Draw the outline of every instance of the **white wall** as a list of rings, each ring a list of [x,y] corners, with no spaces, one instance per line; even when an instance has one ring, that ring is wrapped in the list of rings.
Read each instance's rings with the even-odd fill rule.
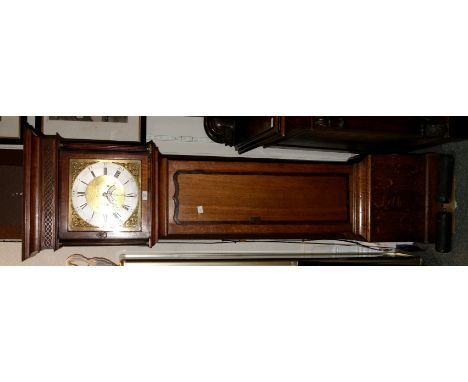
[[[313,150],[303,150],[276,148],[258,148],[241,155],[236,152],[234,148],[213,142],[205,133],[203,125],[203,117],[147,117],[147,141],[153,140],[162,153],[168,154],[189,155],[221,156],[228,157],[259,158],[293,159],[298,160],[323,161],[346,161],[356,155],[351,153]]]
[[[158,243],[154,248],[134,247],[70,247],[62,248],[56,252],[48,249],[21,263],[21,243],[0,242],[0,265],[64,265],[67,257],[73,254],[81,254],[87,257],[103,257],[118,263],[122,255],[145,256],[173,253],[225,253],[229,252],[242,253],[311,253],[320,254],[325,252],[332,253],[355,252],[368,252],[368,250],[354,246],[334,245],[317,245],[290,243],[255,243],[251,242],[231,243],[201,244],[208,241],[202,241],[196,244],[172,243]],[[203,117],[147,117],[147,134],[148,140],[153,140],[163,154],[225,156],[234,157],[238,156],[234,149],[211,141],[203,130]],[[354,155],[347,153],[338,153],[306,150],[263,149],[259,148],[241,157],[291,159],[331,161],[345,161]],[[34,124],[34,118],[28,117],[29,123]]]

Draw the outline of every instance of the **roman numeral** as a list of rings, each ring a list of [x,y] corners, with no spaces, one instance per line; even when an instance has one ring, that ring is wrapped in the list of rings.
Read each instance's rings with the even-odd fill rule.
[[[113,215],[116,219],[120,219],[121,216],[116,212],[114,212]]]
[[[107,222],[107,214],[104,214],[103,217],[105,225]]]
[[[135,197],[138,195],[135,193],[128,193],[130,194],[126,194],[125,197]]]
[[[104,166],[104,175],[107,175],[107,168],[108,167]]]
[[[88,183],[87,183],[82,180],[80,180],[83,184],[88,185]]]
[[[124,209],[128,211],[130,208],[130,206],[125,204],[121,207]]]
[[[94,178],[96,177],[96,176],[93,170],[90,169],[90,171]]]
[[[115,178],[118,178],[120,176],[121,172],[118,170],[117,170],[114,175]]]
[[[87,203],[85,203],[81,205],[80,208],[83,209],[87,206]]]

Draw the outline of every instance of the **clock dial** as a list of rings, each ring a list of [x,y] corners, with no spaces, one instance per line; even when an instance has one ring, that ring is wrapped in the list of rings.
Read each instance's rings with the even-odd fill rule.
[[[72,215],[69,226],[70,230],[92,230],[115,231],[123,230],[128,231],[141,230],[140,214],[140,161],[82,160],[72,160],[71,167],[75,169],[75,174],[71,180],[70,205]]]

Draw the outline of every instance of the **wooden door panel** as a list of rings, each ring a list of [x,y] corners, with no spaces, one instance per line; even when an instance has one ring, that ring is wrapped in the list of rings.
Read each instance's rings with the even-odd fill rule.
[[[353,197],[351,165],[321,164],[249,163],[167,160],[161,167],[161,176],[165,177],[161,184],[165,190],[161,190],[161,217],[162,237],[201,235],[205,237],[239,237],[262,236],[313,237],[333,234],[338,237],[353,235],[351,201]]]
[[[349,221],[348,196],[348,177],[344,175],[290,174],[255,174],[178,172],[175,177],[176,193],[175,199],[176,207],[174,219],[179,223],[215,223],[219,224],[230,223],[271,222],[285,222],[285,223],[318,221],[325,222],[345,222]]]

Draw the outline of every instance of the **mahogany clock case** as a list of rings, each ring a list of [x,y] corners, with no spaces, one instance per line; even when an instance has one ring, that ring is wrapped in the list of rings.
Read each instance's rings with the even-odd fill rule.
[[[368,241],[397,241],[433,242],[435,237],[436,214],[441,207],[436,198],[439,156],[435,154],[415,155],[410,154],[370,155],[355,163],[323,163],[271,161],[239,161],[215,159],[160,158],[159,197],[159,238],[190,239],[199,238],[222,239],[290,238],[303,239],[348,239]]]
[[[369,155],[356,162],[327,163],[176,156],[161,156],[154,144],[67,140],[60,137],[37,134],[30,128],[24,131],[24,213],[23,260],[44,249],[57,249],[63,245],[138,245],[153,246],[160,239],[205,239],[233,240],[270,238],[321,239],[351,239],[371,241],[405,241],[434,242],[436,215],[441,207],[436,198],[439,156],[435,154],[389,154]],[[142,191],[147,191],[148,197],[142,200],[142,230],[133,232],[103,231],[71,231],[67,225],[70,186],[69,171],[70,160],[75,159],[134,160],[141,161],[142,177]]]

